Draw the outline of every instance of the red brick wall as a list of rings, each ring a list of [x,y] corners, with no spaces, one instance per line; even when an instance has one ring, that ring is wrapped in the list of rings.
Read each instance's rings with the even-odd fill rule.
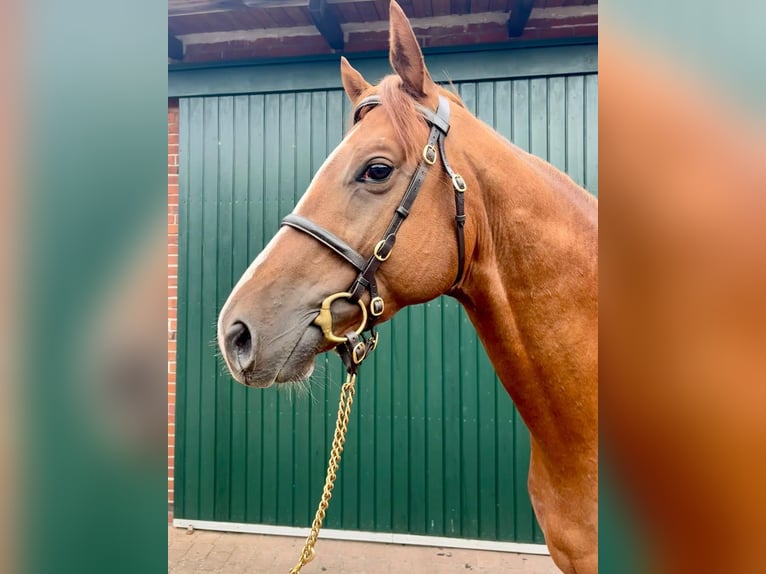
[[[176,379],[176,344],[177,322],[177,281],[178,259],[178,101],[172,99],[168,101],[168,496],[169,512],[171,516],[174,498],[174,458]]]

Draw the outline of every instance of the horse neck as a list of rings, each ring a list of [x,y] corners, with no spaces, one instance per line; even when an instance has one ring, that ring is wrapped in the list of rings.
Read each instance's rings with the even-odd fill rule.
[[[478,129],[485,130],[463,151],[464,165],[475,166],[472,185],[466,193],[467,210],[476,228],[476,240],[465,279],[456,295],[466,309],[502,382],[537,441],[565,449],[574,441],[592,442],[597,427],[597,356],[597,202],[569,178],[551,166],[508,142],[482,124]]]

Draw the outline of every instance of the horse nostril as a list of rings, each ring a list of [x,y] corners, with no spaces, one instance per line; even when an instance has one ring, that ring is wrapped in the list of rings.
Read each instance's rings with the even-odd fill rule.
[[[251,332],[245,324],[239,321],[235,321],[228,329],[225,336],[227,347],[230,353],[237,361],[242,369],[246,368],[252,361],[252,339]]]

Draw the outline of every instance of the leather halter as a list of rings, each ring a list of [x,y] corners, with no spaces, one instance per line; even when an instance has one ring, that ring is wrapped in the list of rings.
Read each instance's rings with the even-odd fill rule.
[[[464,268],[464,193],[467,189],[464,179],[452,169],[446,158],[444,143],[449,130],[450,108],[448,99],[440,95],[438,107],[435,113],[420,105],[416,105],[417,110],[431,126],[430,133],[417,168],[382,238],[376,245],[371,256],[366,258],[330,231],[299,215],[289,213],[280,224],[302,231],[329,248],[357,269],[359,273],[347,291],[334,294],[326,298],[314,323],[321,328],[326,339],[338,344],[336,348],[349,372],[355,372],[358,366],[377,345],[377,334],[374,330],[375,324],[384,311],[384,301],[378,294],[375,273],[382,263],[388,259],[394,246],[399,228],[408,215],[428,172],[428,168],[436,162],[437,155],[441,156],[442,164],[452,183],[455,194],[456,214],[455,218],[458,253],[458,271],[453,287],[461,280]],[[362,321],[356,330],[339,336],[332,331],[331,303],[338,299],[346,299],[360,306],[362,313]],[[356,106],[353,117],[354,125],[360,121],[363,109],[381,105],[380,96],[373,95],[364,99]],[[365,290],[370,292],[369,314],[361,298]],[[363,336],[363,331],[370,331],[369,340]]]

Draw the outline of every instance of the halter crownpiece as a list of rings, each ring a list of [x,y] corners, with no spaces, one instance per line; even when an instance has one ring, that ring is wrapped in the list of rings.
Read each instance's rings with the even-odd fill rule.
[[[446,158],[444,142],[449,131],[450,108],[448,99],[440,94],[436,113],[420,105],[416,105],[417,110],[432,127],[420,161],[394,214],[382,238],[376,245],[371,256],[367,259],[330,231],[299,215],[289,214],[282,220],[281,225],[291,227],[307,234],[333,251],[357,269],[359,273],[347,291],[333,294],[324,300],[319,313],[314,322],[322,331],[326,339],[338,344],[336,348],[350,374],[355,373],[359,365],[377,346],[377,334],[374,329],[375,324],[384,311],[385,305],[378,292],[374,273],[391,255],[399,228],[410,212],[411,207],[425,179],[429,167],[435,163],[438,155],[447,174],[451,180],[455,194],[456,214],[455,218],[458,253],[458,271],[453,287],[461,280],[464,269],[464,226],[466,217],[464,210],[464,193],[467,188],[464,178],[453,170]],[[358,328],[342,336],[333,332],[331,304],[338,299],[345,299],[360,306],[362,313],[362,320]],[[360,121],[363,109],[383,104],[379,96],[373,95],[361,101],[355,108],[353,117],[354,125]],[[360,298],[364,291],[370,292],[369,312]],[[369,337],[364,336],[364,331],[369,331]]]

